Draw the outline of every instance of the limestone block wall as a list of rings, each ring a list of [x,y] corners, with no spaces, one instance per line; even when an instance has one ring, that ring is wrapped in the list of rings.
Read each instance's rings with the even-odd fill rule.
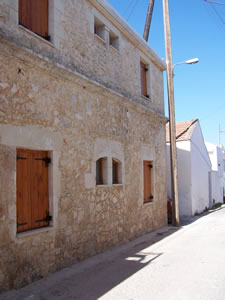
[[[164,113],[163,96],[163,80],[162,71],[166,68],[165,64],[141,37],[139,37],[119,15],[104,0],[75,0],[71,1],[59,0],[49,0],[49,33],[51,38],[50,42],[46,41],[18,24],[18,0],[7,1],[5,0],[0,0],[0,36],[5,39],[10,40],[22,47],[26,48],[40,56],[45,57],[55,63],[64,65],[65,67],[78,72],[112,89],[153,110],[162,114]],[[140,60],[144,61],[148,66],[148,87],[149,99],[141,96],[140,71]],[[104,39],[101,39],[94,31],[94,26],[96,18],[104,25]],[[110,43],[110,35],[113,34],[118,38],[118,47],[113,47]]]
[[[104,0],[79,0],[49,0],[49,30],[51,41],[46,41],[18,25],[18,0],[0,0],[0,190],[0,291],[21,286],[80,260],[125,242],[166,224],[167,220],[166,203],[166,165],[164,113],[162,72],[165,66],[150,47],[129,28]],[[48,151],[52,161],[49,167],[49,208],[52,219],[49,227],[17,234],[16,189],[16,150],[19,148]],[[154,201],[143,205],[143,160],[153,161],[152,182]],[[149,99],[140,96],[140,58],[149,65]],[[96,186],[96,160],[101,157],[107,157],[107,184]],[[118,159],[121,164],[120,184],[112,184],[112,158]],[[94,34],[95,17],[105,24],[105,41]],[[109,44],[109,38],[112,32],[119,37],[119,46],[117,50]]]
[[[85,258],[125,242],[166,224],[166,195],[165,140],[164,117],[136,104],[124,97],[53,64],[8,42],[1,41],[0,46],[0,173],[0,290],[16,287],[20,287],[49,273]],[[17,234],[16,229],[16,149],[21,147],[27,149],[48,150],[52,159],[49,174],[49,198],[50,212],[53,218],[49,227]],[[101,152],[110,159],[115,156],[122,162],[122,183],[113,185],[110,179],[107,185],[96,186],[95,181],[96,172],[95,163]],[[143,205],[143,160],[150,160],[154,161],[153,176],[154,202]]]

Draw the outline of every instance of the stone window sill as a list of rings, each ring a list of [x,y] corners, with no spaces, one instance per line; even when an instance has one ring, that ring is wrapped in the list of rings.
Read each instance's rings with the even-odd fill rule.
[[[141,95],[141,99],[142,98],[145,100],[152,102],[151,97],[147,97],[143,95]]]
[[[107,42],[99,36],[100,35],[94,34],[95,38],[99,41],[104,44]]]
[[[115,51],[116,54],[120,55],[120,54],[119,50],[114,47],[115,46],[110,45],[110,50],[111,48],[114,52]]]
[[[155,202],[152,200],[150,200],[147,202],[142,203],[144,204],[144,206],[150,205]]]
[[[54,227],[52,226],[48,226],[50,227],[46,227],[35,229],[32,230],[19,233],[16,234],[17,239],[18,238],[21,238],[34,235],[39,234],[50,231],[54,230]]]
[[[109,186],[108,184],[99,184],[95,186],[97,187],[96,188],[110,187]]]
[[[21,25],[18,25],[18,28],[23,31],[27,33],[37,39],[41,41],[54,48],[55,48],[55,46],[52,42],[48,41],[40,36],[36,34],[30,30]]]

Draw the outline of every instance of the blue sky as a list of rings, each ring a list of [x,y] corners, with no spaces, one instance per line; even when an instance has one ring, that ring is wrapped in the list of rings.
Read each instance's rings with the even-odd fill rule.
[[[211,4],[203,0],[169,0],[170,18],[173,64],[184,61],[191,58],[198,57],[200,60],[198,64],[192,65],[180,65],[175,68],[174,86],[175,94],[175,109],[176,121],[183,121],[199,118],[205,140],[218,144],[219,140],[219,123],[222,131],[225,130],[225,42],[225,6],[221,5]],[[141,35],[143,35],[146,14],[149,0],[107,0],[129,24]],[[163,15],[162,0],[155,0],[152,22],[150,31],[149,42],[150,46],[157,52],[160,57],[165,58]],[[167,106],[167,101],[166,78],[164,75],[165,91],[165,100],[166,114],[168,117]],[[221,133],[221,141],[225,146],[225,133]],[[225,0],[218,0],[216,1],[225,4]]]

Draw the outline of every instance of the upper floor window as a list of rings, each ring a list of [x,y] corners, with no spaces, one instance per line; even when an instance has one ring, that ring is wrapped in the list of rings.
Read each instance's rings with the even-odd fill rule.
[[[152,202],[153,200],[152,182],[152,171],[153,165],[152,161],[143,161],[143,169],[144,187],[144,203]]]
[[[100,185],[107,184],[107,158],[99,158],[96,162],[96,185]]]
[[[112,183],[115,184],[120,184],[121,182],[121,164],[118,160],[114,159],[112,159]]]
[[[147,76],[148,70],[148,65],[144,63],[141,60],[140,62],[140,71],[141,87],[141,95],[145,97],[149,98],[148,91],[147,77],[149,76]]]
[[[109,31],[109,42],[110,46],[111,46],[116,49],[119,50],[119,38],[116,34],[111,31]]]
[[[38,35],[46,39],[46,40],[50,40],[50,39],[48,31],[48,0],[19,0],[19,24],[25,27],[33,32]]]
[[[105,26],[100,20],[95,17],[94,20],[94,33],[104,41],[105,41]]]

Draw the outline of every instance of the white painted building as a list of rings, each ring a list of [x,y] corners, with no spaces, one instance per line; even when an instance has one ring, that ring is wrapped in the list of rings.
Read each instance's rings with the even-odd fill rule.
[[[211,170],[211,163],[204,141],[199,121],[197,119],[192,121],[178,122],[176,124],[176,138],[177,154],[178,176],[179,204],[179,212],[180,216],[189,216],[197,214],[195,213],[200,213],[209,207],[209,194],[210,190],[209,185],[209,174]],[[167,123],[166,129],[167,133],[167,146],[168,168],[168,196],[171,197],[171,187],[170,164],[170,160],[169,127]]]
[[[212,166],[212,169],[209,175],[210,187],[210,206],[211,206],[215,203],[221,203],[223,202],[224,190],[225,183],[224,174],[224,169],[225,165],[224,160],[224,149],[220,146],[207,142],[205,142],[208,151]]]

